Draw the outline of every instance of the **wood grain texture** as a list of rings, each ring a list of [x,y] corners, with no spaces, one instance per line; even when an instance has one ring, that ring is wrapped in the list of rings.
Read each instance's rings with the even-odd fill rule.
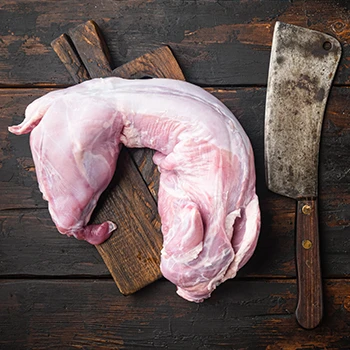
[[[65,34],[64,33],[50,43],[52,47],[70,74],[73,79],[75,83],[80,83],[84,81],[89,79],[89,74],[86,69],[80,57],[77,53],[73,45],[69,36]]]
[[[160,230],[160,221],[156,205],[148,188],[125,147],[119,154],[119,171],[105,192],[105,198],[99,201],[92,223],[97,223],[112,219],[118,225],[117,229],[106,242],[96,247],[113,277],[120,291],[127,295],[133,293],[161,277],[160,268],[160,252],[162,245],[162,236]],[[60,46],[58,52],[60,59],[76,49],[78,54],[86,69],[87,77],[96,78],[112,76],[111,59],[107,47],[96,23],[90,20],[69,31],[74,45],[74,48],[64,36],[65,47]],[[75,68],[76,64],[72,60],[72,66],[62,60],[75,81],[82,78],[76,72]],[[129,66],[137,71],[138,63],[129,62]],[[61,37],[52,42],[53,46],[57,47],[56,43]],[[61,54],[62,50],[66,50],[66,54]]]
[[[85,23],[73,28],[68,32],[79,55],[91,78],[96,78],[111,76],[111,57],[103,37],[98,27],[94,21],[90,20]]]
[[[323,293],[320,258],[319,237],[318,208],[316,199],[297,200],[296,247],[297,280],[298,282],[298,299],[296,311],[296,317],[299,324],[306,329],[313,329],[319,325],[323,316]]]
[[[96,249],[86,242],[79,241],[60,234],[53,223],[49,213],[47,209],[23,209],[21,210],[10,210],[0,211],[0,276],[10,276],[14,277],[27,276],[46,276],[50,277],[59,276],[82,277],[93,276],[106,277],[110,278],[110,274],[107,268]]]
[[[2,333],[0,340],[0,347],[4,349],[51,349],[64,348],[95,349],[142,349],[146,348],[165,349],[243,349],[260,350],[328,349],[347,349],[350,342],[349,334],[350,320],[350,282],[342,280],[328,280],[325,284],[325,308],[328,316],[322,326],[310,331],[298,327],[293,313],[296,301],[296,285],[294,280],[229,281],[227,290],[218,289],[210,299],[201,304],[190,303],[176,296],[174,285],[163,279],[130,296],[122,296],[112,281],[83,280],[38,280],[0,280],[0,329]]]
[[[105,200],[96,208],[93,223],[107,220],[114,216],[114,222],[118,222],[118,228],[106,242],[96,246],[113,277],[120,291],[126,295],[133,293],[161,277],[160,267],[160,253],[162,246],[161,224],[156,205],[148,188],[137,167],[134,163],[127,150],[123,149],[119,157],[119,175],[116,179],[117,186],[110,185],[109,189],[105,191]],[[163,47],[132,61],[113,71],[111,67],[111,58],[103,37],[98,27],[94,21],[90,20],[70,30],[70,36],[79,55],[88,73],[91,78],[107,77],[112,75],[127,78],[140,78],[146,76],[178,79],[185,80],[182,72],[169,48]],[[79,80],[80,76],[75,74],[75,61],[69,69],[75,80]],[[69,47],[68,40],[64,40],[68,46],[59,48],[59,55],[63,49],[67,49],[67,56],[74,49]],[[151,166],[155,167],[150,156],[144,161]],[[53,46],[57,46],[55,39]],[[66,67],[68,62],[63,61]]]
[[[112,75],[128,79],[133,78],[138,79],[147,77],[160,78],[166,78],[180,80],[186,80],[181,69],[176,60],[175,60],[171,51],[168,46],[163,46],[155,50],[133,60],[113,70]]]
[[[169,45],[179,62],[188,81],[203,85],[245,85],[266,84],[273,27],[276,20],[298,25],[328,33],[336,37],[343,44],[343,56],[335,84],[349,84],[349,67],[348,63],[350,35],[349,24],[349,10],[347,1],[324,0],[321,7],[318,0],[305,1],[301,0],[289,1],[218,1],[206,0],[196,1],[186,0],[182,2],[158,0],[153,1],[131,0],[93,2],[83,3],[79,0],[62,0],[58,2],[52,1],[3,0],[1,7],[0,36],[0,84],[4,86],[11,85],[44,84],[72,84],[73,80],[50,48],[50,42],[63,33],[90,19],[94,19],[101,28],[114,61],[114,66],[119,66],[163,45]]]
[[[110,239],[96,247],[112,275],[120,291],[126,295],[133,293],[160,278],[160,253],[162,246],[161,224],[157,209],[157,205],[143,181],[140,187],[138,170],[131,159],[128,152],[124,150],[119,154],[118,164],[122,164],[116,174],[97,207],[92,222],[101,222],[112,219],[119,226]]]
[[[28,135],[18,136],[9,133],[8,126],[20,123],[24,117],[24,112],[27,105],[37,98],[50,91],[49,89],[39,90],[34,89],[26,90],[6,90],[0,89],[0,195],[0,210],[5,210],[23,208],[47,208],[47,203],[44,201],[36,183],[36,178],[34,165],[29,146],[29,139]]]

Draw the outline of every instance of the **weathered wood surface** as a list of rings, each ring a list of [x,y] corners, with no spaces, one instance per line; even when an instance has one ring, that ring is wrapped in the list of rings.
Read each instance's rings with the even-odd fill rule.
[[[4,280],[0,282],[0,327],[3,331],[0,341],[0,346],[4,349],[105,349],[142,349],[146,348],[165,349],[249,349],[253,350],[336,349],[348,349],[350,342],[350,282],[342,280],[328,280],[325,284],[325,310],[328,316],[319,327],[311,331],[304,330],[297,325],[294,314],[296,289],[295,280],[228,281],[226,289],[217,290],[210,300],[202,304],[189,303],[175,295],[175,288],[164,280],[160,280],[133,295],[126,297],[121,295],[112,281],[83,280],[58,280],[48,281],[26,280]]]
[[[99,223],[107,220],[118,221],[118,228],[106,242],[96,246],[118,287],[121,292],[126,295],[133,293],[162,277],[160,269],[160,257],[162,245],[161,224],[153,191],[147,187],[149,182],[144,180],[140,171],[137,166],[137,153],[130,154],[124,147],[120,152],[118,164],[118,174],[109,186],[100,202],[92,223]],[[90,78],[98,78],[112,76],[128,78],[140,78],[147,77],[168,78],[184,80],[182,72],[175,58],[167,46],[162,47],[152,52],[148,53],[113,70],[111,64],[111,58],[101,31],[94,21],[90,20],[70,30],[70,36],[62,35],[51,43],[53,48],[72,76],[75,82],[81,82]],[[152,173],[156,175],[155,166],[152,161],[150,152],[144,162],[147,166],[155,168]],[[159,182],[157,177],[153,182]],[[136,163],[133,158],[135,154]]]
[[[50,43],[52,47],[66,68],[75,83],[80,83],[90,78],[89,74],[86,69],[83,63],[81,58],[77,52],[72,42],[70,37],[64,33]]]
[[[12,210],[0,211],[0,229],[1,233],[0,246],[0,276],[10,276],[14,277],[27,276],[82,276],[109,277],[110,273],[95,248],[88,243],[70,239],[63,235],[59,234],[52,221],[47,209],[35,210],[28,209],[26,210]]]
[[[148,347],[174,349],[349,349],[350,309],[350,176],[349,68],[350,12],[348,1],[283,1],[221,1],[105,0],[98,2],[34,0],[3,0],[0,5],[0,298],[0,349],[66,349],[73,348],[96,349],[138,349]],[[163,45],[169,45],[189,81],[205,86],[234,112],[246,130],[252,142],[256,158],[257,174],[257,189],[261,204],[263,222],[258,247],[253,257],[234,280],[225,282],[213,294],[212,298],[199,305],[187,302],[178,297],[172,284],[163,278],[131,296],[125,297],[120,294],[96,249],[88,244],[60,235],[54,227],[37,187],[27,136],[17,137],[8,133],[6,127],[22,120],[25,106],[48,91],[47,87],[59,88],[75,83],[50,46],[51,40],[92,18],[100,26],[113,58],[112,67],[117,67]],[[277,19],[335,35],[343,46],[343,55],[330,97],[322,133],[320,165],[320,237],[325,309],[322,326],[308,332],[297,326],[294,314],[297,299],[294,248],[295,202],[268,192],[264,180],[263,153],[263,122],[268,65],[273,26]],[[146,161],[149,150],[131,152],[154,196],[157,190],[155,170]]]
[[[157,1],[129,0],[116,1],[106,0],[98,3],[73,0],[49,1],[3,0],[1,4],[0,19],[0,85],[23,85],[42,84],[49,85],[74,83],[72,79],[50,47],[50,42],[61,34],[90,19],[95,19],[102,30],[116,67],[163,45],[170,45],[183,70],[187,80],[198,84],[217,85],[266,84],[271,41],[274,22],[278,20],[319,30],[332,34],[342,42],[344,53],[335,82],[337,84],[349,84],[350,68],[348,63],[350,35],[349,24],[349,5],[347,0],[301,1],[224,1],[214,0]]]
[[[41,211],[21,210],[35,208],[46,208],[47,204],[42,200],[37,184],[29,148],[27,135],[18,137],[7,132],[6,125],[21,121],[26,104],[50,90],[43,89],[1,89],[0,94],[1,117],[0,122],[0,144],[2,164],[0,171],[0,206],[2,210],[3,234],[0,238],[0,245],[6,254],[0,269],[1,275],[95,275],[107,273],[101,261],[86,244],[60,235],[54,228],[45,209]],[[324,122],[321,144],[320,175],[320,223],[322,268],[325,277],[350,277],[350,238],[349,234],[350,220],[350,175],[349,170],[350,126],[347,109],[350,104],[350,88],[333,88]],[[263,220],[259,243],[253,258],[241,272],[240,276],[282,276],[295,277],[294,248],[295,201],[276,195],[267,190],[264,177],[263,140],[263,130],[265,95],[265,88],[241,88],[239,89],[208,89],[232,110],[246,130],[253,144],[257,169],[257,189],[260,200]],[[142,168],[144,177],[148,182],[156,184],[156,177],[151,169]],[[41,216],[45,222],[45,226],[40,228],[35,219],[36,214]],[[42,254],[42,264],[30,263],[31,255],[36,255],[36,262]],[[24,214],[20,223],[16,222],[16,215]],[[46,261],[52,266],[52,271],[48,268],[42,268]],[[146,158],[139,154],[139,165]],[[66,253],[63,257],[59,256],[62,248]],[[91,265],[85,263],[91,256]],[[16,240],[19,234],[22,239]],[[47,239],[43,240],[47,231]]]
[[[112,71],[111,64],[112,59],[102,34],[100,30],[94,21],[90,20],[69,30],[69,35],[79,55],[91,78],[97,78],[110,76]]]
[[[118,228],[109,239],[96,247],[114,279],[120,291],[126,295],[133,293],[158,279],[162,276],[160,270],[160,253],[162,245],[161,223],[157,209],[157,205],[144,182],[128,152],[124,151],[119,155],[118,163],[122,163],[123,165],[106,190],[91,222],[102,222],[108,220],[113,216],[113,221],[117,221]],[[140,187],[140,177],[142,182]]]
[[[9,133],[7,129],[8,126],[20,123],[23,119],[26,106],[35,99],[50,91],[49,89],[43,90],[32,89],[30,90],[6,90],[0,89],[0,144],[1,142],[0,151],[0,210],[22,208],[47,208],[47,204],[43,199],[38,187],[34,185],[36,181],[35,169],[29,146],[29,135],[17,136]]]

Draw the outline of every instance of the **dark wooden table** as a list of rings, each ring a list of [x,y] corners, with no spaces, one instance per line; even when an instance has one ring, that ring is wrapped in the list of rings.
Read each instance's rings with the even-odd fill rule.
[[[0,287],[0,349],[139,349],[150,348],[187,349],[350,349],[350,77],[350,1],[167,1],[107,0],[97,1],[3,0],[0,5]],[[215,291],[210,299],[201,304],[187,302],[176,295],[174,286],[163,278],[131,296],[121,295],[96,249],[87,243],[60,235],[54,227],[38,188],[27,136],[17,137],[8,133],[7,126],[21,121],[27,104],[52,89],[70,86],[74,82],[50,46],[50,42],[64,32],[90,19],[94,19],[103,31],[116,67],[164,44],[170,46],[188,81],[205,87],[227,105],[239,119],[251,139],[256,156],[257,188],[262,210],[262,229],[256,253],[235,279],[226,282]],[[265,186],[263,159],[263,127],[267,74],[273,27],[276,19],[325,32],[337,37],[343,46],[343,54],[328,104],[322,132],[320,163],[320,226],[325,312],[323,324],[310,332],[297,326],[294,315],[296,300],[296,278],[294,254],[295,201],[270,193]]]

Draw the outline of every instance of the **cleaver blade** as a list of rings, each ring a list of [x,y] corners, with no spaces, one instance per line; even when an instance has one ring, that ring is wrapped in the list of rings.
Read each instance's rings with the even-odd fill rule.
[[[306,329],[315,328],[321,321],[323,312],[321,275],[318,230],[317,197],[318,193],[318,158],[322,123],[326,104],[332,83],[341,55],[341,47],[339,42],[334,38],[323,33],[293,25],[280,22],[276,22],[272,43],[266,100],[265,121],[265,165],[267,186],[271,191],[297,200],[296,239],[296,257],[298,292],[298,301],[296,311],[296,317],[299,324]]]

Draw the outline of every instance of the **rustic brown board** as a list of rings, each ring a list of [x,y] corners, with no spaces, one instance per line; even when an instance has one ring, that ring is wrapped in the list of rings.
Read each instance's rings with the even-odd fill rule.
[[[252,350],[339,349],[348,349],[350,342],[350,282],[342,280],[326,280],[325,285],[325,309],[328,316],[319,327],[311,331],[304,330],[297,325],[294,314],[296,289],[295,280],[229,281],[227,290],[218,290],[211,299],[202,304],[189,303],[176,295],[174,286],[164,280],[151,285],[134,295],[125,297],[120,294],[112,281],[83,280],[60,280],[46,281],[25,280],[21,281],[1,280],[0,285],[0,328],[2,332],[0,339],[0,349],[56,349],[61,348],[96,349],[142,349],[146,348],[163,349],[248,349]]]
[[[0,201],[2,234],[0,238],[0,262],[0,275],[10,276],[32,275],[43,276],[63,276],[78,275],[105,276],[109,273],[93,247],[85,243],[60,235],[55,228],[46,209],[38,212],[29,209],[47,208],[47,203],[43,201],[37,185],[33,163],[28,144],[28,135],[18,137],[7,132],[6,126],[21,121],[23,117],[23,111],[28,103],[49,91],[48,89],[1,89],[0,94],[0,161]],[[265,88],[215,89],[207,89],[221,100],[232,110],[246,130],[254,148],[257,176],[257,191],[261,202],[262,218],[262,229],[257,249],[252,258],[240,273],[238,277],[295,277],[294,243],[295,205],[294,201],[274,194],[266,189],[264,175],[263,136]],[[320,221],[322,266],[325,277],[350,277],[350,186],[349,158],[350,138],[350,126],[348,112],[350,101],[350,88],[334,88],[331,94],[322,131],[320,167]],[[150,183],[155,183],[156,177],[152,175],[152,170],[145,165],[142,169],[143,176]],[[40,226],[36,216],[44,223]],[[142,164],[141,156],[138,164]],[[21,221],[16,220],[21,215]]]
[[[76,51],[71,41],[71,40],[67,34],[62,34],[60,37],[51,42],[51,45],[62,62],[70,74],[73,79],[75,83],[80,83],[90,78],[89,74],[86,69],[80,57]]]
[[[45,0],[39,1],[16,0],[2,0],[1,11],[0,32],[2,36],[0,43],[0,85],[56,84],[61,85],[73,84],[73,80],[50,48],[50,41],[91,18],[98,19],[98,23],[103,30],[104,35],[115,63],[119,66],[163,45],[169,45],[183,70],[188,81],[203,85],[257,85],[266,84],[273,25],[278,20],[322,31],[333,35],[343,44],[343,56],[335,82],[337,84],[349,84],[350,67],[348,63],[350,38],[348,1],[323,0],[320,5],[319,0],[269,1],[226,1],[204,0],[198,1],[186,0],[182,2],[127,0],[114,1],[106,0],[102,3],[61,0],[57,1]]]
[[[111,58],[103,37],[98,27],[94,21],[90,20],[85,23],[73,28],[69,32],[70,36],[79,55],[91,78],[107,77],[111,75]]]
[[[120,291],[127,295],[133,293],[161,277],[160,267],[160,253],[162,246],[161,224],[157,209],[156,203],[137,167],[127,151],[123,149],[119,157],[117,175],[99,203],[94,216],[93,222],[111,220],[117,222],[118,228],[106,242],[96,246],[113,277]],[[70,37],[74,45],[73,48],[68,35],[61,36],[52,43],[54,49],[76,81],[80,81],[85,77],[95,78],[113,76],[121,76],[128,78],[149,76],[154,77],[164,77],[185,80],[181,70],[171,52],[167,47],[160,48],[153,53],[149,53],[112,71],[111,64],[111,58],[101,32],[94,21],[90,20],[70,31]],[[144,161],[154,168],[150,152]],[[66,60],[67,55],[70,59],[76,48],[77,52],[73,60]]]

